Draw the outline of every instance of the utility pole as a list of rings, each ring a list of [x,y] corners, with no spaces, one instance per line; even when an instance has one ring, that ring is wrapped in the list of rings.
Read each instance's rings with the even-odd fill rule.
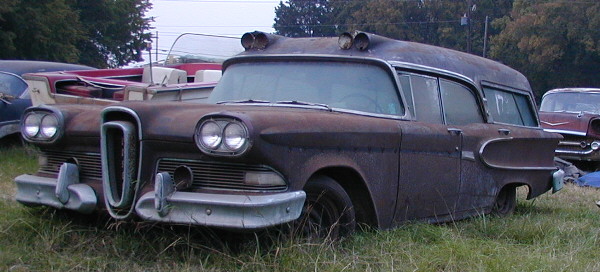
[[[487,43],[488,29],[489,16],[486,16],[485,19],[484,37],[483,46],[483,51],[482,55],[485,59],[486,55],[487,47]]]
[[[155,60],[158,61],[158,39],[159,39],[158,35],[158,31],[156,31],[156,35],[155,50]]]
[[[472,4],[472,0],[468,0],[467,13],[467,53],[471,53],[472,49],[471,40],[471,16]]]

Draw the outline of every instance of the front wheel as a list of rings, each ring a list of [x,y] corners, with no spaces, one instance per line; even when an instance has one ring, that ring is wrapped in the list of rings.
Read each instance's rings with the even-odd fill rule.
[[[516,205],[516,187],[511,185],[503,187],[499,193],[496,198],[496,200],[492,209],[492,214],[500,216],[506,216],[511,214],[514,212]]]
[[[357,225],[355,211],[351,199],[341,185],[331,178],[323,176],[318,176],[310,180],[305,187],[305,191],[307,196],[301,217],[297,221],[298,230],[304,235],[310,237],[336,239],[349,234],[355,231]]]

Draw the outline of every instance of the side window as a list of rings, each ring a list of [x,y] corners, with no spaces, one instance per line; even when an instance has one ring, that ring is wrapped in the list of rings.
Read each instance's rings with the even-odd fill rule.
[[[437,78],[426,77],[424,76],[410,75],[410,81],[412,89],[415,119],[419,121],[431,123],[442,123],[441,107],[438,89],[438,83]]]
[[[454,82],[440,79],[440,88],[446,124],[453,125],[463,125],[473,123],[483,123],[483,118],[479,109],[478,103],[476,98],[469,88]]]
[[[415,116],[414,106],[413,99],[412,91],[411,90],[410,77],[411,76],[407,75],[400,74],[399,77],[400,86],[407,103],[405,106],[408,109],[412,116]]]
[[[495,122],[518,125],[529,126],[538,126],[533,109],[529,101],[528,96],[514,92],[502,90],[496,88],[484,87],[484,93],[488,101],[489,110]]]
[[[6,73],[0,72],[0,93],[6,94],[11,96],[18,97],[27,89],[27,85],[24,80],[17,76],[13,74]]]

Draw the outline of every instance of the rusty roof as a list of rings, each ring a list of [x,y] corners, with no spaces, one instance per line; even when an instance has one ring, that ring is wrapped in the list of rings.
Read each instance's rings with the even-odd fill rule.
[[[516,70],[498,62],[471,54],[435,46],[412,42],[396,40],[373,34],[361,32],[356,32],[352,34],[344,33],[355,37],[361,33],[368,36],[370,40],[368,47],[362,50],[356,47],[357,39],[354,39],[354,46],[348,49],[341,49],[338,37],[325,37],[291,38],[258,32],[244,34],[258,34],[263,35],[269,40],[257,48],[250,48],[237,56],[245,56],[296,55],[310,55],[337,56],[363,58],[377,58],[391,63],[400,62],[425,66],[435,69],[439,69],[466,76],[479,85],[485,82],[489,82],[527,91],[531,91],[529,83],[525,76]],[[240,60],[235,57],[226,62],[226,65]]]

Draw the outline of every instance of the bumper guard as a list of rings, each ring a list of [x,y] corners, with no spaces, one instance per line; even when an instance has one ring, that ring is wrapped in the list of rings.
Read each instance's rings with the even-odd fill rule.
[[[61,167],[59,172],[58,179],[42,177],[24,174],[15,178],[15,182],[17,186],[16,200],[22,204],[31,206],[44,205],[60,209],[68,209],[88,214],[95,210],[97,203],[97,197],[94,190],[88,185],[79,183],[78,172],[78,167],[74,164],[64,163]]]

